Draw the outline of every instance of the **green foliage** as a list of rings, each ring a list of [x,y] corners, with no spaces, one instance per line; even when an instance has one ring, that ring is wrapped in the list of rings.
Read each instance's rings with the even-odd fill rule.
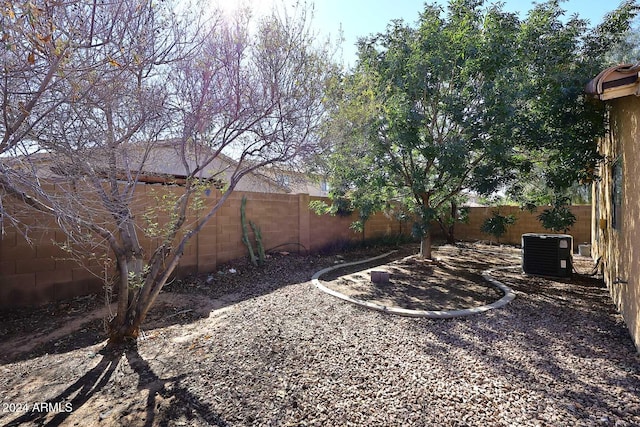
[[[309,207],[312,211],[318,215],[322,215],[327,214],[341,216],[349,216],[353,213],[353,208],[350,201],[345,198],[335,198],[330,205],[321,200],[313,200],[309,202]]]
[[[496,190],[504,181],[510,162],[512,141],[506,135],[512,88],[510,73],[504,72],[512,62],[517,31],[517,20],[514,14],[504,13],[497,7],[481,8],[482,1],[451,1],[446,19],[437,5],[427,5],[415,29],[400,21],[394,21],[386,32],[361,40],[359,47],[359,61],[354,72],[338,81],[332,106],[334,144],[329,153],[329,175],[335,179],[333,187],[341,189],[353,200],[367,201],[371,206],[393,200],[407,207],[422,221],[414,228],[418,235],[427,235],[431,221],[448,215],[450,203],[463,189],[474,188],[487,193]]]
[[[462,207],[458,209],[458,216],[456,219],[457,222],[464,223],[466,224],[469,223],[469,215],[470,211],[469,207]]]
[[[624,35],[622,40],[618,43],[607,53],[606,58],[608,63],[615,64],[631,63],[632,64],[640,62],[640,21],[637,16],[632,22],[632,26]]]
[[[313,200],[309,202],[309,209],[318,215],[330,214],[331,206],[321,200]]]
[[[144,265],[141,272],[129,270],[127,275],[128,281],[128,289],[141,289],[144,285],[145,276],[150,272],[150,266]]]
[[[555,202],[551,209],[545,209],[537,218],[542,224],[544,228],[556,232],[561,232],[566,233],[576,221],[576,218],[567,205],[571,201],[567,198],[558,198]]]
[[[428,225],[427,227],[424,222],[421,222],[417,221],[412,224],[411,235],[413,237],[417,239],[420,239],[424,237],[429,231]]]
[[[203,211],[206,207],[206,195],[211,191],[214,184],[208,180],[201,179],[195,178],[190,178],[188,182],[189,188],[191,195],[190,207],[193,213],[199,213]],[[219,183],[214,186],[222,188],[224,187]]]
[[[185,201],[193,214],[197,214],[203,211],[206,207],[206,199],[204,196],[205,192],[210,190],[212,184],[205,180],[201,180],[196,178],[192,178],[182,187],[186,191],[179,191],[178,187],[174,187],[175,191],[166,189],[172,187],[165,187],[159,190],[152,187],[148,191],[148,195],[155,202],[145,207],[142,217],[144,222],[143,230],[146,236],[150,238],[164,239],[172,234],[175,229],[183,220],[181,211],[178,207]]]
[[[459,202],[465,198],[461,197],[457,199],[453,197],[450,201],[449,209],[445,212],[438,215],[437,222],[443,234],[446,238],[447,242],[452,244],[455,243],[455,223],[468,223],[469,219],[469,207],[459,207]]]
[[[330,205],[321,200],[310,201],[309,206],[312,211],[319,215],[328,214],[342,216],[351,216],[353,212],[357,212],[358,218],[350,224],[350,228],[355,231],[363,234],[363,240],[366,221],[377,211],[381,209],[383,201],[375,198],[368,198],[362,193],[355,192],[350,195],[355,198],[351,200],[343,196],[334,197]],[[366,197],[358,197],[360,195]]]
[[[591,189],[590,185],[583,185],[576,182],[567,188],[554,190],[545,186],[544,183],[534,181],[531,179],[527,181],[516,183],[510,187],[507,193],[508,199],[518,205],[524,210],[533,211],[539,206],[552,205],[557,198],[566,198],[572,204],[591,204]]]
[[[254,233],[255,238],[257,247],[258,257],[258,265],[264,264],[266,258],[263,244],[262,240],[262,236],[260,227],[255,224],[254,222],[250,221],[250,225]]]
[[[167,191],[161,191],[151,188],[148,193],[150,197],[154,200],[154,203],[146,207],[142,215],[144,223],[143,229],[146,236],[152,238],[162,238],[167,235],[179,219],[179,215],[175,208],[180,196],[177,192]]]
[[[575,15],[566,20],[558,1],[549,1],[537,4],[522,23],[518,41],[518,67],[516,71],[514,82],[519,94],[513,119],[514,136],[526,157],[522,163],[528,167],[519,169],[519,182],[538,181],[548,188],[551,195],[561,194],[578,181],[585,183],[595,179],[596,166],[601,159],[597,151],[595,139],[605,134],[605,103],[594,102],[584,95],[584,88],[587,82],[610,64],[607,60],[608,54],[625,36],[638,9],[634,1],[625,1],[614,11],[607,15],[602,23],[592,28],[588,28],[588,22]]]
[[[494,210],[491,217],[485,219],[481,225],[480,232],[494,236],[499,243],[499,239],[507,232],[508,227],[516,222],[516,218],[513,214],[507,215],[502,215],[498,210]]]
[[[584,85],[604,67],[606,51],[622,39],[638,9],[634,2],[626,1],[601,24],[593,28],[577,16],[566,19],[558,1],[535,4],[525,19],[504,11],[501,4],[489,4],[482,0],[450,0],[446,15],[438,4],[426,4],[415,26],[392,20],[385,32],[359,40],[359,60],[353,71],[334,78],[326,106],[332,119],[326,133],[328,141],[321,166],[332,179],[337,198],[348,196],[355,206],[373,201],[396,201],[408,207],[422,222],[415,227],[416,235],[428,236],[430,221],[445,217],[450,203],[464,190],[472,190],[481,195],[489,195],[513,183],[535,181],[544,189],[539,193],[560,194],[578,180],[591,181],[599,158],[594,140],[605,133],[605,112],[603,104],[591,102],[584,94]],[[518,196],[520,187],[513,187],[510,194]]]

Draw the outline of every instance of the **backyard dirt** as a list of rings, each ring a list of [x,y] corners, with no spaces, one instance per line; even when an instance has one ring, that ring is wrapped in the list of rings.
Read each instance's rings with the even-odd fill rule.
[[[347,275],[345,269],[339,268],[328,273],[320,278],[326,287],[355,299],[383,306],[397,307],[414,310],[458,310],[472,308],[492,303],[503,296],[502,292],[482,279],[482,271],[487,265],[506,261],[512,263],[518,263],[518,257],[484,251],[475,257],[467,253],[463,258],[463,247],[443,246],[437,250],[437,258],[434,262],[422,259],[415,254],[408,256],[396,253],[390,253],[388,262],[378,266],[369,267],[365,264],[356,265],[350,268],[360,270]],[[388,273],[388,280],[373,280],[372,272]]]
[[[152,311],[137,344],[114,353],[104,352],[104,323],[110,311],[97,297],[83,297],[34,309],[0,310],[0,425],[134,425],[238,425],[604,425],[627,426],[640,422],[640,364],[628,335],[599,280],[584,276],[560,280],[523,276],[517,268],[520,258],[519,248],[478,244],[436,246],[434,265],[416,259],[417,245],[406,245],[374,263],[336,269],[321,278],[332,288],[369,301],[406,308],[437,310],[467,308],[493,302],[502,295],[482,280],[480,273],[490,267],[516,265],[512,272],[502,271],[497,277],[516,289],[518,301],[492,313],[459,320],[404,319],[363,309],[317,291],[308,280],[319,269],[380,255],[390,248],[376,247],[330,255],[273,254],[261,268],[240,261],[223,266],[215,274],[171,282]],[[389,284],[371,284],[369,269],[390,272]],[[574,267],[581,273],[589,271],[594,262],[577,256]],[[582,330],[571,335],[564,330],[566,321],[574,331],[577,323]],[[594,371],[607,377],[601,381],[593,376]]]

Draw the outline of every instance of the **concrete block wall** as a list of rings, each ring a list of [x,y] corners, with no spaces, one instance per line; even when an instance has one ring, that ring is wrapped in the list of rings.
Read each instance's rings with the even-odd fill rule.
[[[301,212],[301,215],[309,215],[310,237],[310,245],[307,249],[311,251],[316,251],[325,248],[338,241],[357,240],[362,236],[350,228],[351,224],[356,220],[357,216],[355,213],[348,216],[343,216],[319,215],[309,210],[307,205],[306,212]],[[318,197],[310,197],[310,201],[317,200],[324,200],[329,204],[330,200]]]
[[[481,224],[488,218],[492,216],[492,212],[498,209],[501,215],[513,214],[516,218],[516,222],[507,228],[507,233],[500,239],[500,243],[520,245],[522,233],[553,233],[543,228],[537,217],[546,207],[539,207],[533,212],[524,211],[515,206],[502,206],[500,207],[477,207],[469,208],[469,223],[456,223],[454,232],[456,239],[468,241],[479,240],[495,241],[495,237],[480,232]],[[574,251],[580,243],[591,243],[591,205],[578,205],[570,207],[572,212],[576,217],[576,223],[566,234],[573,235]],[[439,228],[434,228],[435,234],[439,236]]]
[[[306,194],[289,194],[236,192],[231,195],[211,219],[186,247],[177,272],[179,276],[216,271],[220,264],[247,256],[247,250],[241,240],[240,204],[243,196],[247,196],[246,215],[248,221],[252,221],[261,229],[265,250],[313,252],[329,247],[337,241],[360,240],[363,236],[349,227],[357,217],[356,213],[346,217],[314,214],[308,207],[310,201],[320,199]],[[9,307],[44,304],[48,302],[85,294],[103,292],[103,285],[100,279],[106,267],[95,260],[89,264],[91,271],[73,261],[54,242],[63,242],[66,238],[53,220],[31,212],[28,221],[37,226],[30,235],[33,244],[28,243],[20,233],[7,227],[6,233],[0,240],[0,307]],[[524,212],[515,207],[500,207],[502,214],[514,213],[518,219],[501,240],[502,243],[520,244],[520,235],[527,232],[545,232],[535,217],[540,213]],[[365,238],[411,232],[411,226],[378,213],[370,218],[365,227]],[[461,240],[489,240],[490,236],[480,233],[480,224],[496,208],[471,208],[469,224],[456,224],[456,239]],[[145,210],[158,204],[157,197],[163,193],[180,192],[178,187],[140,185],[136,191],[135,207],[141,212],[137,215],[141,222]],[[569,233],[573,235],[575,245],[590,241],[591,206],[576,206],[571,208],[579,221]],[[157,239],[139,236],[146,252],[149,256],[159,243]],[[205,196],[205,205],[211,207],[220,199],[220,193],[213,191]],[[195,222],[203,212],[191,212],[187,221]],[[253,232],[247,223],[251,241],[255,243]],[[433,227],[436,236],[439,228]]]
[[[92,273],[71,259],[67,253],[54,243],[64,241],[60,231],[52,231],[48,233],[36,232],[30,234],[31,244],[18,231],[7,231],[0,241],[0,306],[8,306],[39,305],[54,300],[58,300],[80,295],[100,292],[102,288],[102,282]],[[97,263],[88,264],[94,271],[98,270]],[[38,216],[34,216],[34,221],[38,220]]]
[[[261,230],[264,249],[271,250],[297,252],[315,251],[338,239],[359,239],[361,235],[350,230],[351,218],[317,216],[308,209],[310,197],[305,194],[298,195],[266,193],[236,192],[231,195],[197,235],[188,243],[176,272],[178,276],[216,271],[219,265],[235,259],[247,256],[248,250],[242,242],[242,230],[240,218],[240,208],[242,197],[247,196],[246,215],[250,240],[256,249],[255,235],[248,222],[253,221]],[[89,270],[70,259],[68,254],[52,241],[64,242],[65,236],[54,222],[45,216],[30,212],[27,221],[30,225],[38,224],[37,230],[29,234],[32,240],[30,245],[16,230],[9,229],[0,240],[0,307],[37,305],[70,297],[103,291],[102,277],[106,267],[94,261],[88,264]],[[144,225],[144,212],[159,205],[158,198],[165,194],[178,193],[180,189],[167,186],[138,185],[134,204],[140,225]],[[140,242],[149,257],[159,243],[158,239],[145,236],[140,232]],[[211,208],[220,198],[220,194],[214,191],[204,196],[205,206]],[[186,222],[195,222],[207,209],[200,212],[191,212]],[[160,224],[168,220],[166,214],[156,210]]]
[[[300,242],[299,221],[299,195],[238,192],[232,194],[212,220],[216,225],[215,233],[216,247],[216,263],[223,263],[247,255],[248,251],[246,247],[242,242],[242,227],[240,219],[240,209],[242,197],[247,196],[246,214],[248,234],[254,248],[257,248],[254,233],[249,222],[253,222],[261,231],[263,245],[266,250],[276,249],[285,251],[297,251]],[[198,248],[200,249],[209,242],[210,234],[204,231],[198,234]]]
[[[400,221],[391,218],[380,212],[378,212],[371,216],[365,225],[365,238],[381,236],[398,235],[402,233],[407,234],[411,233],[411,224],[401,224]]]

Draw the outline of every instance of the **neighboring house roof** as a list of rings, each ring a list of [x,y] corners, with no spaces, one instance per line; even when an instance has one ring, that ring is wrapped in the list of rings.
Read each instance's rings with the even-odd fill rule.
[[[320,175],[301,172],[293,169],[284,169],[281,167],[268,167],[260,170],[259,174],[268,179],[271,179],[285,187],[287,192],[295,194],[308,194],[315,197],[325,197],[328,195],[329,185],[326,178]]]
[[[124,156],[128,157],[127,163],[131,165],[131,169],[144,171],[144,175],[167,176],[172,184],[176,179],[185,178],[190,173],[209,160],[214,154],[209,147],[201,146],[190,146],[185,156],[187,165],[183,164],[180,148],[170,141],[164,141],[153,144],[149,151],[141,151],[140,147],[130,146]],[[219,152],[214,159],[209,163],[197,174],[198,178],[228,182],[238,164],[235,160]],[[249,172],[240,182],[236,188],[240,190],[251,191],[278,192],[285,192],[284,188],[255,172]]]
[[[464,191],[464,189],[461,193],[461,195],[465,196],[467,200],[461,204],[461,207],[484,207],[488,206],[488,204],[483,202],[482,201],[480,197],[477,193],[469,191]]]
[[[601,100],[607,100],[632,95],[640,96],[640,63],[635,65],[629,64],[623,64],[610,67],[604,70],[588,83],[585,89],[586,93],[595,97]]]
[[[117,174],[118,179],[127,180],[132,175],[139,183],[184,185],[187,175],[214,153],[206,146],[189,146],[186,167],[182,161],[182,156],[177,147],[171,140],[154,142],[150,147],[133,143],[120,145],[119,167]],[[313,196],[326,195],[312,179],[292,170],[272,167],[265,167],[251,172],[244,176],[236,186],[236,190],[267,193],[307,193]],[[51,153],[33,153],[27,156],[8,158],[3,160],[28,168],[35,168],[39,177],[54,180],[82,173],[83,168],[70,164],[64,156],[57,160]],[[197,174],[199,178],[211,181],[219,188],[229,180],[239,162],[219,152],[216,158]],[[94,148],[87,151],[92,157],[92,167],[97,174],[107,176],[107,171],[99,165],[107,166],[108,162],[102,158],[105,154],[100,148]]]
[[[313,178],[289,168],[273,165],[269,165],[250,172],[242,178],[236,187],[237,190],[244,191],[268,193],[305,193],[314,196],[326,196],[327,191],[322,191],[319,184]],[[185,173],[185,167],[181,160],[182,156],[175,144],[169,140],[155,143],[152,150],[145,154],[143,170],[147,174],[167,174],[173,177],[183,177]],[[219,153],[215,159],[203,169],[199,175],[200,178],[228,181],[239,162],[224,154]],[[194,170],[196,166],[204,161],[213,154],[209,147],[191,145],[187,157],[188,169]],[[142,160],[142,153],[137,153],[129,148],[129,164],[139,167]],[[242,165],[251,166],[251,160],[246,160]],[[138,158],[137,163],[131,160]]]

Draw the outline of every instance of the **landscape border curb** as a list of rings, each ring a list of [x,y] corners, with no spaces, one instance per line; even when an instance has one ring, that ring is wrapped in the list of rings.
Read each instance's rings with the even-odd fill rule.
[[[331,271],[341,268],[371,262],[388,256],[397,251],[392,251],[372,258],[359,261],[350,262],[328,267],[316,272],[312,277],[312,283],[323,292],[343,300],[362,307],[397,315],[408,317],[431,318],[441,319],[467,316],[486,312],[490,310],[502,307],[514,299],[516,295],[514,291],[503,283],[491,276],[491,273],[496,270],[515,268],[516,266],[497,267],[482,272],[482,278],[504,293],[503,297],[492,303],[473,308],[456,310],[419,310],[407,309],[399,307],[382,305],[350,297],[346,295],[331,289],[322,284],[319,277]]]

